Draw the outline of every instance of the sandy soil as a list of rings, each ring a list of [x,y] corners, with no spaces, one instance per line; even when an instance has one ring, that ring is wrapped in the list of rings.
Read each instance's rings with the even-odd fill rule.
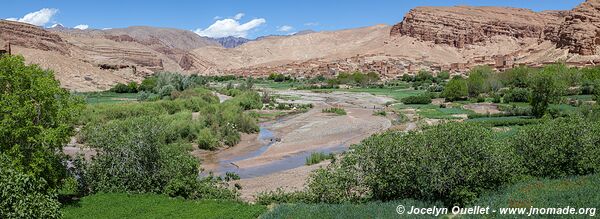
[[[257,135],[242,135],[242,142],[234,147],[211,152],[197,150],[192,153],[202,159],[202,166],[207,171],[217,171],[222,165],[235,165],[240,171],[257,167],[275,165],[289,157],[308,152],[341,146],[348,147],[375,133],[388,129],[391,125],[390,120],[384,117],[372,115],[375,110],[383,108],[383,105],[392,99],[364,93],[341,92],[323,93],[315,93],[308,91],[285,90],[287,91],[272,91],[276,94],[299,96],[300,100],[294,100],[293,103],[312,103],[314,108],[305,113],[289,116],[274,122],[261,124],[263,128],[269,129],[274,135],[270,138],[261,138]],[[241,193],[244,199],[249,200],[258,192],[270,191],[281,187],[289,190],[302,189],[308,176],[311,171],[326,164],[320,164],[311,166],[300,166],[255,177],[241,179],[239,182],[242,187]],[[339,116],[321,112],[322,108],[339,107],[346,109],[347,115]],[[253,156],[237,160],[235,158],[243,157],[258,150],[270,142],[272,144],[262,152]],[[230,163],[222,163],[231,159],[235,159]]]
[[[489,113],[490,114],[494,114],[501,113],[501,111],[499,110],[497,105],[493,103],[474,103],[472,104],[464,105],[463,108],[471,110],[479,114],[485,114]]]

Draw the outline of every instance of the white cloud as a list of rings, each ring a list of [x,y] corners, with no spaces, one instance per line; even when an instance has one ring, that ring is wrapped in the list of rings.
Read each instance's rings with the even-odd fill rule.
[[[316,26],[321,25],[317,22],[309,22],[304,24],[306,26]]]
[[[83,24],[81,24],[74,27],[76,29],[85,30],[89,28],[89,25]]]
[[[114,28],[112,28],[102,28],[102,30],[110,30]]]
[[[216,16],[212,18],[215,20],[217,20],[223,18],[220,16]]]
[[[238,20],[239,20],[246,14],[242,13],[240,13],[236,14],[233,18],[233,19]]]
[[[287,25],[283,25],[283,26],[278,27],[277,31],[282,32],[288,32],[294,29],[292,26]]]
[[[215,21],[212,25],[205,29],[197,29],[193,32],[201,36],[211,37],[215,38],[232,36],[237,37],[246,37],[249,31],[267,22],[264,18],[259,18],[253,19],[245,23],[241,24],[238,20],[242,18],[245,14],[240,13],[233,17],[233,19],[229,18]]]
[[[22,22],[27,23],[38,26],[42,26],[48,23],[52,18],[58,11],[58,9],[50,8],[44,8],[38,11],[29,13],[24,16],[25,17],[19,18],[9,18],[5,20],[8,20]]]

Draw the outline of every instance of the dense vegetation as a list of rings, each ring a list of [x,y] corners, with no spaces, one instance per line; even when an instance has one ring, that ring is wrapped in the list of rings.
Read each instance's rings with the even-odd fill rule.
[[[72,122],[81,110],[81,100],[70,95],[69,92],[59,87],[59,82],[55,79],[52,71],[44,70],[34,65],[25,65],[23,57],[11,56],[1,56],[0,61],[0,123],[0,173],[0,218],[17,218],[40,217],[53,218],[60,217],[59,206],[55,198],[57,189],[62,185],[63,181],[68,175],[64,163],[65,159],[62,153],[62,145],[68,142],[69,137],[73,132]]]
[[[547,177],[552,178],[599,173],[597,160],[591,157],[600,153],[597,148],[600,143],[600,126],[597,120],[581,118],[578,114],[563,118],[542,121],[536,125],[524,127],[510,134],[510,138],[505,134],[474,123],[449,123],[427,128],[421,132],[410,132],[406,134],[394,131],[372,136],[355,145],[338,160],[334,162],[325,169],[318,170],[312,174],[308,182],[308,188],[304,191],[294,193],[276,192],[262,194],[258,200],[263,203],[277,202],[330,203],[385,201],[413,199],[429,202],[441,201],[448,206],[460,205],[465,206],[471,205],[484,194],[495,192],[497,188],[501,188],[531,177]]]
[[[248,204],[237,201],[225,200],[202,200],[194,201],[179,199],[173,199],[165,196],[149,194],[127,195],[129,194],[99,194],[85,197],[76,204],[68,204],[64,209],[64,217],[77,219],[88,218],[200,218],[234,218],[247,219],[256,218],[266,211],[266,206]]]
[[[556,203],[578,205],[597,203],[600,165],[597,158],[600,153],[600,110],[597,103],[600,93],[600,68],[569,68],[562,64],[550,65],[540,69],[520,67],[497,74],[487,67],[473,68],[467,77],[451,77],[447,71],[434,75],[426,71],[382,83],[376,73],[340,73],[334,78],[297,79],[281,74],[273,74],[264,79],[241,79],[233,76],[211,77],[162,73],[147,78],[140,83],[116,84],[110,93],[89,94],[95,96],[122,94],[131,97],[129,102],[101,101],[84,106],[80,97],[60,88],[52,73],[33,65],[25,65],[22,57],[6,56],[0,59],[1,110],[0,171],[0,218],[58,218],[64,215],[69,218],[102,217],[173,217],[254,218],[262,214],[270,203],[285,203],[264,214],[263,218],[395,217],[394,207],[399,204],[420,206],[487,205],[506,207],[506,203],[549,206]],[[257,119],[261,117],[258,109],[281,110],[307,110],[311,104],[277,103],[275,98],[293,101],[293,97],[272,96],[266,92],[261,95],[254,90],[254,84],[266,81],[285,88],[312,89],[318,92],[330,92],[341,85],[349,85],[348,91],[387,95],[402,103],[382,110],[374,111],[374,115],[388,116],[390,110],[403,122],[408,119],[398,109],[417,108],[417,116],[436,119],[456,119],[458,114],[469,115],[464,123],[449,122],[411,132],[389,131],[371,136],[341,155],[314,153],[306,159],[307,166],[331,159],[331,164],[312,173],[305,190],[291,193],[278,190],[259,195],[256,206],[239,202],[238,185],[230,185],[240,177],[230,173],[220,176],[201,174],[200,162],[189,153],[194,147],[211,150],[236,145],[240,140],[240,133],[258,132]],[[69,158],[62,153],[62,148],[73,135],[94,152],[92,160],[81,156]],[[476,102],[492,102],[502,113],[478,114],[461,106]],[[346,114],[343,108],[323,108],[322,113]],[[455,103],[431,104],[433,98],[442,97]],[[231,99],[221,102],[214,92],[229,95]],[[219,81],[213,88],[206,85]]]

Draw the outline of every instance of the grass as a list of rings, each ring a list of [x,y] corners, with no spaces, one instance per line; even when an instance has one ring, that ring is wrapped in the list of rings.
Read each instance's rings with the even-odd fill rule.
[[[258,87],[262,87],[266,88],[282,90],[291,89],[298,87],[303,85],[304,84],[300,82],[288,81],[283,82],[265,81],[257,81],[256,84]]]
[[[354,92],[362,92],[369,93],[375,95],[382,95],[387,96],[399,101],[403,98],[411,96],[417,96],[422,94],[426,92],[423,90],[402,89],[392,88],[353,88],[355,89],[350,89],[347,91]]]
[[[591,101],[593,97],[593,95],[573,95],[569,96],[566,96],[567,98],[576,100],[587,101]]]
[[[91,92],[89,93],[81,93],[75,94],[81,96],[82,96],[86,102],[86,103],[91,104],[110,103],[114,103],[130,101],[136,101],[139,94],[135,93],[126,93],[104,92]]]
[[[259,205],[253,205],[235,201],[207,200],[192,201],[190,200],[176,199],[161,195],[149,194],[139,194],[135,195],[123,194],[98,194],[84,197],[78,202],[66,204],[62,209],[65,218],[172,218],[256,218],[261,214],[266,211],[266,207]]]
[[[572,177],[558,179],[530,179],[483,195],[472,204],[466,207],[480,206],[485,207],[490,206],[490,215],[462,215],[456,218],[517,218],[528,217],[525,215],[499,215],[500,208],[530,208],[531,206],[539,208],[548,208],[552,207],[563,208],[568,206],[575,208],[598,208],[600,201],[600,174]],[[279,218],[397,218],[436,218],[451,217],[451,209],[448,210],[449,215],[440,215],[436,217],[432,215],[414,215],[400,214],[396,213],[396,206],[403,205],[408,210],[407,206],[412,206],[420,208],[443,207],[440,203],[429,203],[411,200],[400,200],[388,202],[370,202],[362,204],[280,204],[260,217],[264,219]],[[546,218],[550,217],[571,218],[588,218],[592,212],[588,212],[586,216],[578,215],[532,215],[531,218]],[[492,210],[496,210],[495,214]]]
[[[515,208],[525,208],[529,209],[531,206],[541,208],[558,207],[563,208],[569,206],[575,208],[598,208],[600,201],[600,174],[572,177],[560,179],[534,179],[519,183],[496,192],[487,194],[481,197],[473,206],[489,206],[494,209],[510,207]],[[576,215],[558,215],[562,218],[583,218]],[[545,218],[549,215],[539,215],[531,217],[538,218]],[[498,218],[506,218],[501,215],[490,215]],[[589,215],[584,216],[589,218]]]
[[[496,127],[504,126],[505,127],[520,126],[533,124],[538,123],[541,121],[539,119],[535,119],[531,117],[527,116],[507,116],[505,117],[484,117],[469,119],[464,122],[472,122],[479,123],[483,125],[488,125]]]
[[[334,108],[330,108],[322,109],[323,114],[324,113],[333,113],[337,115],[345,115],[347,114],[345,110],[343,108],[339,108],[333,107]]]
[[[415,218],[415,215],[399,214],[396,211],[397,205],[421,207],[429,207],[436,206],[441,207],[441,204],[429,204],[422,202],[410,200],[402,200],[404,201],[382,202],[371,202],[363,204],[285,204],[277,205],[273,210],[268,212],[261,216],[262,219],[287,218],[300,218],[307,219],[316,218],[320,219],[337,218],[341,219],[352,218]],[[433,216],[419,215],[419,218],[438,218]]]
[[[310,156],[306,158],[306,162],[305,163],[306,165],[310,165],[317,164],[325,160],[329,160],[334,158],[335,156],[336,155],[332,153],[316,152],[312,152]]]
[[[412,108],[413,109],[434,109],[441,108],[437,105],[429,104],[394,104],[393,107],[399,110]]]
[[[459,108],[425,108],[423,109],[419,109],[418,114],[423,117],[425,118],[434,119],[461,119],[455,115],[462,114],[469,114],[474,113],[473,111],[465,109]]]

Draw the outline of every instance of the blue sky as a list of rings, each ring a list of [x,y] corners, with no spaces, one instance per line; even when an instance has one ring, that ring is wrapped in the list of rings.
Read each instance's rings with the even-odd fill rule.
[[[562,0],[558,1],[538,0],[479,0],[413,0],[409,1],[397,0],[362,0],[331,1],[319,0],[282,1],[238,0],[204,1],[181,0],[177,1],[105,0],[101,1],[49,0],[2,0],[0,11],[0,18],[5,19],[9,18],[48,27],[58,22],[66,27],[92,28],[96,29],[125,27],[138,25],[176,28],[194,31],[202,35],[213,36],[223,36],[230,35],[251,38],[272,34],[289,34],[297,31],[309,29],[318,31],[323,30],[334,30],[367,26],[378,24],[394,24],[400,22],[407,11],[416,6],[448,6],[461,5],[484,6],[503,6],[529,8],[535,11],[548,10],[569,10],[584,1],[582,0]]]

